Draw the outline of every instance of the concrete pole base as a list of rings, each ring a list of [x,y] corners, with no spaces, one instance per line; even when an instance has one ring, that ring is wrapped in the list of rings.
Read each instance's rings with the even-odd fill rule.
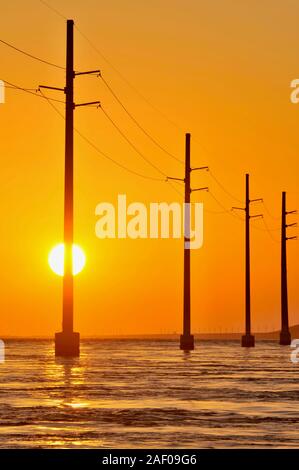
[[[280,339],[279,344],[282,345],[288,345],[288,347],[291,343],[291,335],[289,331],[287,330],[285,331],[281,331],[280,334]]]
[[[192,335],[181,335],[180,338],[180,349],[185,351],[189,351],[194,350],[194,336]]]
[[[73,332],[61,332],[55,334],[55,356],[66,357],[79,357],[80,353],[80,334]]]
[[[254,347],[255,345],[255,339],[254,335],[248,334],[244,335],[242,337],[241,343],[242,347]]]

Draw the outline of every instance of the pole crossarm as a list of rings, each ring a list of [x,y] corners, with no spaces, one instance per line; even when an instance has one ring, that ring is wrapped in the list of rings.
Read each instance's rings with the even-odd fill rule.
[[[209,167],[208,166],[204,166],[202,167],[190,168],[190,172],[194,171],[203,170],[209,171]]]
[[[249,218],[263,218],[263,214],[259,214],[257,215],[250,215]]]
[[[190,189],[190,193],[197,191],[209,191],[209,188],[207,187],[204,187],[200,188]]]
[[[75,71],[74,76],[87,75],[95,75],[99,77],[100,75],[101,77],[101,71],[99,70],[91,70],[93,71],[80,72],[76,72]]]
[[[286,237],[286,240],[296,240],[299,238],[297,236],[294,236],[290,237]]]
[[[289,224],[286,224],[286,228],[291,227],[297,227],[298,223],[297,225],[297,222]]]
[[[77,108],[78,107],[88,106],[92,106],[97,105],[97,107],[100,107],[101,106],[101,102],[99,101],[93,101],[95,102],[90,102],[78,104],[73,105]]]
[[[172,177],[167,176],[166,179],[166,181],[171,180],[179,181],[184,182],[185,182],[185,179],[184,178],[180,178]]]
[[[249,203],[259,202],[263,202],[263,198],[259,198],[255,199],[249,200]]]
[[[296,210],[291,210],[293,211],[288,211],[287,210],[286,215],[296,214],[299,212]]]
[[[245,211],[246,209],[247,208],[235,207],[236,206],[232,207],[231,211],[232,210],[240,210]]]
[[[61,91],[65,93],[66,92],[66,88],[53,87],[51,86],[39,85],[38,89],[46,89],[58,91]]]

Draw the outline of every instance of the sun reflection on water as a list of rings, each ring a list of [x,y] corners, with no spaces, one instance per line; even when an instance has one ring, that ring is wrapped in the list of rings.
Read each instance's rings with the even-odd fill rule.
[[[249,354],[233,343],[208,342],[186,356],[178,350],[177,343],[129,341],[82,341],[82,355],[75,359],[55,359],[53,341],[39,341],[14,341],[8,342],[6,363],[0,368],[1,380],[0,407],[0,447],[31,447],[68,448],[75,447],[136,448],[136,441],[140,447],[172,447],[174,442],[183,447],[203,447],[213,445],[220,447],[266,446],[271,439],[271,445],[299,447],[299,436],[296,426],[298,422],[299,370],[290,363],[288,351],[275,344],[260,344]]]

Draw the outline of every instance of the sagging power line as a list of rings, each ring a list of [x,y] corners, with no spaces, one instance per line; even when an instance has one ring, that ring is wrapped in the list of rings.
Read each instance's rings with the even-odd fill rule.
[[[58,69],[65,70],[65,69],[66,68],[48,61],[40,58],[21,49],[1,39],[0,38],[0,43],[1,43],[22,54],[30,58],[40,62],[47,65],[54,67]]]
[[[137,120],[127,108],[123,103],[104,77],[102,75],[101,70],[89,72],[90,73],[100,77],[107,88],[127,114],[130,118],[138,127],[159,149],[172,158],[178,162],[184,164],[182,160],[170,152],[155,139]],[[19,48],[12,44],[0,39],[0,42],[18,52],[30,58],[45,64],[59,69],[66,70],[66,68],[44,59],[42,59],[31,53]],[[240,202],[240,200],[232,195],[216,177],[211,171],[210,175],[223,191],[234,199]],[[66,19],[64,15],[60,13],[48,3],[42,0],[40,0],[43,4],[60,16],[61,18]],[[93,46],[91,47],[95,47],[87,37],[77,28],[81,35]],[[33,91],[35,90],[23,89],[20,87],[15,86],[15,88],[25,91]],[[76,71],[76,75],[85,75],[85,73],[77,72]],[[54,101],[59,102],[61,101],[52,99]],[[54,87],[50,87],[48,88],[55,89]],[[162,175],[164,173],[159,170]],[[140,155],[141,153],[139,150],[138,152]],[[103,55],[100,53],[101,57]]]
[[[123,103],[118,96],[114,91],[102,74],[100,74],[101,79],[102,81],[113,96],[130,118],[135,124],[150,140],[157,147],[167,155],[174,159],[176,161],[182,164],[183,164],[183,161],[173,154],[167,150],[141,125],[128,109]]]
[[[136,171],[124,165],[113,158],[102,150],[76,127],[74,127],[74,130],[80,137],[84,141],[100,155],[121,169],[135,176],[152,181],[165,182],[165,179],[158,178],[147,175]],[[49,104],[54,110],[61,118],[66,119],[62,112],[52,103],[50,99],[43,94],[40,88],[40,92],[48,102]]]

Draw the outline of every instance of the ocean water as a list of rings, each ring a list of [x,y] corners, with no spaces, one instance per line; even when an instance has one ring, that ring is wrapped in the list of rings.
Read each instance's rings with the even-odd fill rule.
[[[22,341],[6,342],[6,362],[0,365],[0,448],[204,448],[299,447],[299,366],[290,361],[290,349],[271,342],[261,342],[251,349],[241,348],[238,342],[200,342],[194,352],[187,354],[180,351],[176,341],[123,340],[83,341],[80,359],[54,359],[52,341]]]

